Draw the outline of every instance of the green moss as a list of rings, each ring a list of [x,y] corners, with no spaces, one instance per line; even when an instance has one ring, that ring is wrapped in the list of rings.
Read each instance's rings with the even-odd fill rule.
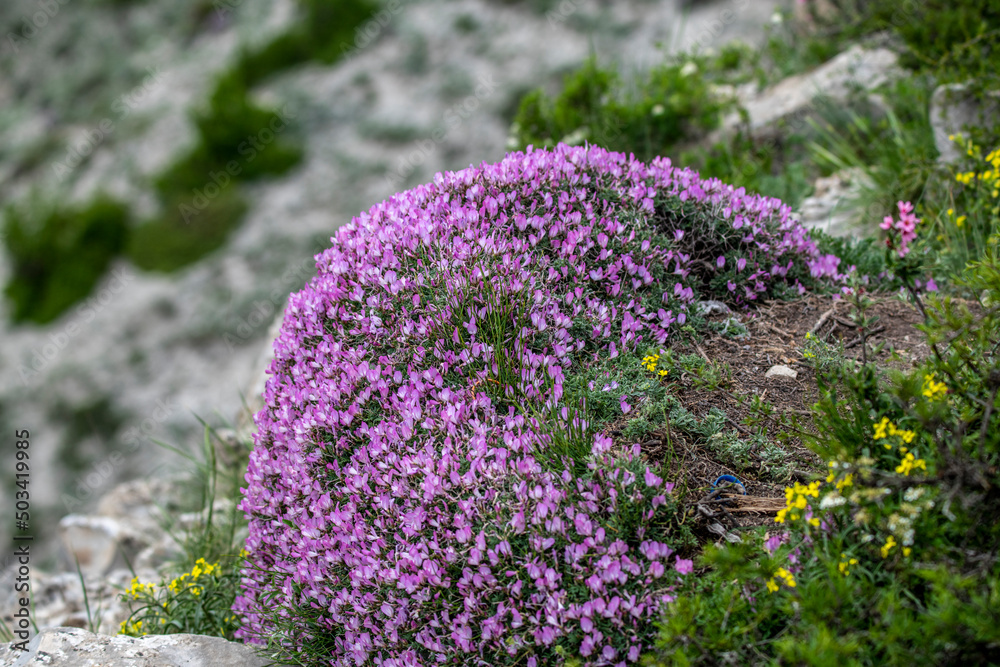
[[[104,274],[112,260],[125,245],[128,234],[128,210],[124,205],[102,195],[85,207],[48,210],[34,201],[31,212],[24,208],[8,208],[4,229],[7,249],[12,263],[12,275],[4,290],[4,294],[13,306],[12,318],[16,322],[47,323],[55,319],[68,308],[88,295]]]

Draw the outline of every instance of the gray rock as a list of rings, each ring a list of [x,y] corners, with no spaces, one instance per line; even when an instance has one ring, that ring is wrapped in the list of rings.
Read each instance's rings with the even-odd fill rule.
[[[59,530],[67,567],[73,570],[78,562],[82,572],[88,576],[99,576],[109,572],[116,567],[123,567],[122,554],[131,561],[141,551],[150,545],[149,541],[142,535],[133,530],[123,522],[110,517],[71,514],[60,519]]]
[[[766,378],[777,377],[786,377],[794,380],[797,376],[797,371],[785,365],[775,365],[768,370],[765,375]]]
[[[859,204],[860,195],[865,188],[870,186],[870,180],[864,170],[857,168],[850,168],[816,180],[813,193],[802,201],[795,215],[805,227],[812,229],[817,229],[834,236],[848,236],[855,232],[857,226],[865,222],[864,218],[865,210]]]
[[[996,124],[1000,114],[1000,90],[987,93],[985,100],[977,98],[967,84],[942,84],[933,93],[930,106],[930,121],[934,134],[935,145],[939,154],[939,161],[948,164],[955,164],[965,152],[959,143],[951,141],[949,137],[963,133],[966,127],[984,127],[988,124]]]
[[[9,645],[0,649],[1,667],[39,667],[43,666],[72,667],[263,667],[274,664],[270,659],[258,655],[252,647],[220,638],[188,634],[152,635],[136,638],[119,635],[114,636],[98,635],[76,628],[59,627],[45,630],[33,638],[26,651],[12,650]]]
[[[728,314],[731,312],[728,306],[724,302],[714,300],[699,301],[696,307],[698,314],[704,316],[719,314],[723,315]]]
[[[805,127],[806,119],[814,114],[814,100],[820,95],[836,103],[844,103],[854,91],[872,91],[902,75],[902,70],[897,66],[898,56],[887,48],[866,49],[855,45],[812,71],[788,78],[758,93],[748,88],[739,91],[740,102],[748,113],[748,129],[753,136],[764,139],[786,133],[789,129],[780,127],[781,121],[794,125],[796,130]],[[743,125],[740,115],[734,113],[724,120],[722,128],[714,133],[708,141],[713,142],[730,135]]]

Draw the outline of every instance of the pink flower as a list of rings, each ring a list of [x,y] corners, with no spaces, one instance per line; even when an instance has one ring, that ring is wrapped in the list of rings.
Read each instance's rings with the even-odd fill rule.
[[[675,563],[674,568],[678,574],[684,575],[689,574],[693,572],[693,561],[689,559],[684,559],[678,558]]]
[[[623,413],[623,414],[627,414],[632,411],[632,406],[627,403],[626,400],[627,396],[623,395],[620,400],[620,407]]]

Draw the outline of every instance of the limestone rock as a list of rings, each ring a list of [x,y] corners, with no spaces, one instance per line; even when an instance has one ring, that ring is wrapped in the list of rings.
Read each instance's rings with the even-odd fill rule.
[[[813,101],[818,96],[823,96],[835,102],[846,102],[853,90],[872,91],[902,75],[902,70],[897,66],[898,56],[887,48],[866,49],[855,45],[812,71],[787,78],[772,86],[756,93],[746,89],[742,91],[740,102],[749,115],[748,129],[755,137],[764,139],[788,133],[788,128],[779,128],[780,121],[793,125],[793,130],[801,129],[814,110]],[[723,125],[708,141],[713,142],[730,135],[742,124],[739,114],[732,114],[724,120]]]
[[[967,84],[958,83],[941,85],[933,93],[930,106],[930,121],[934,134],[935,145],[938,151],[940,163],[955,164],[964,153],[960,145],[950,140],[949,136],[963,133],[965,126],[982,127],[989,123],[996,124],[1000,115],[1000,91],[994,91],[986,95],[986,99],[978,99]]]
[[[697,303],[696,308],[699,315],[706,316],[718,314],[719,315],[725,315],[731,312],[728,306],[723,302],[715,300],[705,300]]]
[[[871,181],[861,168],[850,168],[836,172],[830,176],[817,179],[814,185],[813,194],[802,201],[795,215],[804,226],[811,229],[817,229],[833,236],[847,236],[853,233],[857,225],[864,222],[864,209],[858,205],[859,194]]]
[[[119,635],[114,636],[98,635],[76,628],[59,627],[45,630],[33,638],[25,652],[13,650],[8,646],[0,648],[0,667],[38,667],[45,666],[72,667],[263,667],[273,664],[270,659],[259,656],[252,647],[220,638],[188,634],[152,635],[136,638]]]
[[[793,379],[797,378],[797,371],[785,365],[775,365],[768,370],[765,375],[766,378],[779,377],[783,377]]]
[[[116,565],[124,566],[124,563],[118,563],[123,549],[130,560],[149,544],[121,522],[110,517],[93,516],[70,514],[61,519],[59,525],[60,536],[69,569],[73,569],[78,561],[82,573],[91,576],[99,576],[108,572]]]

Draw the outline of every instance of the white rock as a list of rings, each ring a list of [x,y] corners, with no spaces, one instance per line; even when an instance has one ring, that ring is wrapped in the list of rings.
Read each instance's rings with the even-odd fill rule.
[[[988,92],[986,100],[977,99],[966,84],[957,83],[938,86],[932,96],[929,115],[940,162],[950,164],[956,163],[964,153],[962,145],[950,140],[949,136],[963,133],[965,126],[981,127],[989,123],[996,124],[1000,115],[1000,91]]]
[[[59,525],[60,537],[64,551],[64,566],[73,571],[78,561],[81,571],[87,576],[99,576],[108,572],[116,566],[126,566],[122,560],[123,554],[130,560],[150,544],[149,540],[122,522],[110,517],[71,514],[61,518]]]
[[[741,103],[749,114],[749,132],[759,139],[788,133],[790,123],[795,131],[806,127],[806,118],[814,114],[813,100],[821,95],[835,102],[845,102],[854,90],[871,91],[903,75],[897,64],[898,56],[887,48],[866,49],[855,45],[812,71],[790,77],[759,92],[741,91]],[[741,115],[734,113],[724,120],[722,128],[713,134],[712,141],[729,135],[742,125]],[[779,121],[786,121],[785,128],[779,127]]]
[[[0,649],[0,667],[39,667],[43,666],[76,667],[260,667],[273,664],[270,659],[259,656],[251,646],[215,637],[188,634],[152,635],[136,638],[121,635],[111,636],[94,634],[81,629],[61,627],[44,630],[32,639],[25,652],[12,650],[9,645]]]
[[[791,379],[795,379],[798,372],[785,365],[775,365],[768,370],[765,375],[766,378],[777,377],[786,377]]]
[[[817,229],[834,236],[848,236],[855,232],[858,225],[864,223],[864,209],[859,204],[859,198],[864,188],[870,184],[870,180],[862,168],[849,168],[837,172],[828,177],[822,177],[816,180],[812,195],[804,199],[794,214],[805,227],[812,229]]]
[[[717,314],[723,315],[731,312],[728,306],[723,302],[715,300],[705,300],[697,303],[696,308],[699,315],[706,316]]]

